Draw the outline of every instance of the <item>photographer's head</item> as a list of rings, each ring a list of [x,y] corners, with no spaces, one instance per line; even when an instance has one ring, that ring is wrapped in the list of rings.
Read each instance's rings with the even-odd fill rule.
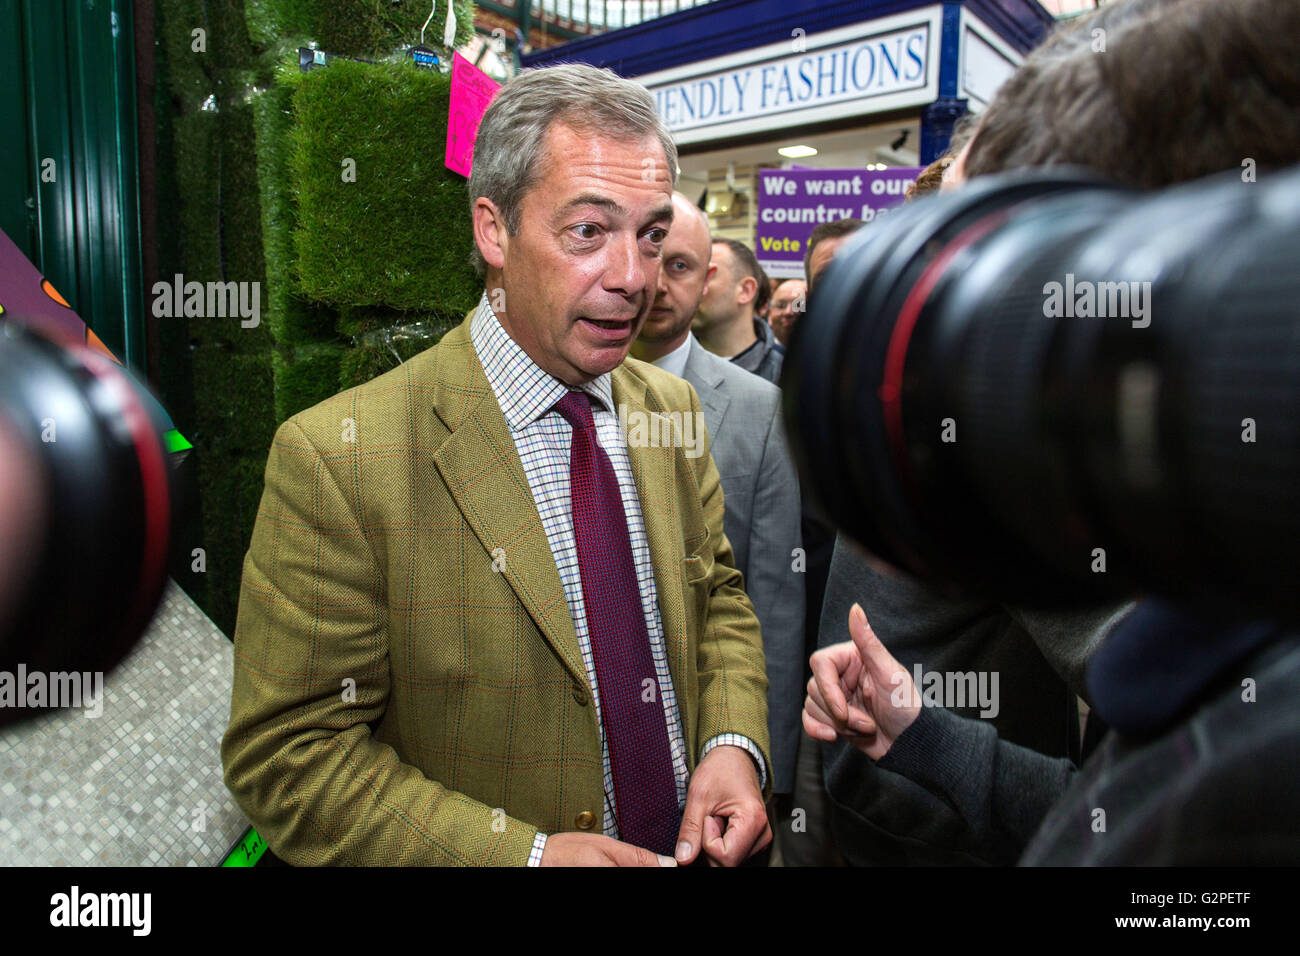
[[[523,72],[504,86],[485,114],[479,130],[469,188],[478,266],[485,275],[489,300],[503,327],[541,368],[572,386],[611,371],[624,359],[652,305],[658,285],[662,243],[672,219],[671,196],[677,169],[676,149],[646,90],[607,71],[577,64]]]
[[[1204,176],[1251,161],[1263,168],[1287,166],[1300,158],[1300,126],[1295,117],[1300,96],[1300,4],[1253,0],[1121,0],[1062,28],[1029,57],[999,91],[982,117],[963,164],[966,178],[1027,167],[1067,164],[1089,167],[1129,187],[1154,188]]]

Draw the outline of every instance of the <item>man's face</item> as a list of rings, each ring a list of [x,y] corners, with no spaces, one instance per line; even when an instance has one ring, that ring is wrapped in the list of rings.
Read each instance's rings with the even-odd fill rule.
[[[814,249],[809,261],[809,278],[808,289],[810,293],[815,287],[819,276],[830,263],[839,247],[850,238],[851,235],[828,238],[819,242]]]
[[[707,221],[682,195],[673,194],[674,215],[671,228],[663,245],[663,256],[657,296],[640,334],[641,342],[657,344],[672,342],[684,336],[692,321],[714,273],[711,263],[711,247]]]
[[[710,261],[716,270],[699,305],[693,326],[697,330],[706,329],[712,326],[729,324],[739,311],[737,300],[737,286],[734,256],[725,243],[713,243]]]
[[[790,279],[780,284],[775,291],[771,303],[769,321],[776,337],[783,345],[787,343],[794,324],[806,307],[807,290],[806,283],[800,279]]]
[[[613,139],[557,123],[547,132],[540,179],[522,200],[519,233],[509,236],[499,209],[482,197],[475,207],[475,236],[490,268],[501,272],[505,306],[498,310],[490,288],[488,297],[507,332],[541,368],[570,385],[582,384],[614,369],[624,360],[653,303],[658,285],[663,241],[672,217],[671,184],[662,147],[653,135],[639,142]]]

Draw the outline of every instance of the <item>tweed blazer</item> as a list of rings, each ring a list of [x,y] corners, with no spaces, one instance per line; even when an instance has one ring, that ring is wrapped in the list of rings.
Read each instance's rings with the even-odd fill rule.
[[[600,726],[559,574],[509,430],[471,342],[468,319],[433,347],[380,377],[298,414],[279,426],[267,461],[264,491],[244,567],[236,629],[231,719],[221,747],[226,783],[239,805],[276,854],[292,864],[441,865],[525,864],[537,832],[603,829],[603,768]],[[611,373],[614,405],[645,413],[676,440],[668,447],[628,447],[648,536],[669,664],[686,737],[688,766],[693,772],[703,744],[719,733],[743,734],[756,743],[770,766],[764,661],[759,626],[724,532],[724,498],[712,456],[688,457],[672,413],[699,413],[699,400],[687,382],[631,358]]]

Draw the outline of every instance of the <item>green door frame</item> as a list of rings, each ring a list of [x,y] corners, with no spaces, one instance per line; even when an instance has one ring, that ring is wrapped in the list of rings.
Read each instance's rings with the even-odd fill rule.
[[[132,0],[0,0],[0,133],[7,141],[0,150],[0,226],[40,269],[109,349],[144,376],[146,359],[140,238],[139,168]]]

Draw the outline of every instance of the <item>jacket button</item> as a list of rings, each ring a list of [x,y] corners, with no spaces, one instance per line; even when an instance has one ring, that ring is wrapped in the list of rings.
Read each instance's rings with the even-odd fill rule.
[[[586,706],[589,699],[586,689],[579,684],[574,683],[572,693],[573,699],[581,706]]]
[[[595,823],[595,815],[589,811],[582,811],[576,817],[575,822],[577,827],[582,830],[588,830],[592,829]]]

